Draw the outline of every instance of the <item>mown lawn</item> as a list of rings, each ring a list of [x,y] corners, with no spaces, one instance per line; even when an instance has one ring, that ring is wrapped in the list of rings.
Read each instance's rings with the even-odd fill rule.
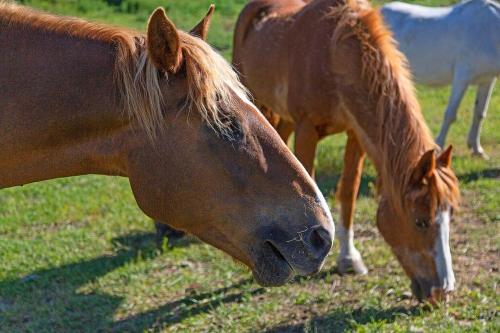
[[[156,251],[152,223],[137,208],[126,179],[94,176],[70,178],[2,190],[0,194],[0,332],[88,332],[196,331],[336,332],[353,331],[364,332],[418,332],[457,331],[496,332],[500,330],[499,264],[500,182],[500,87],[496,86],[483,132],[483,145],[491,159],[487,161],[471,158],[465,144],[473,103],[473,91],[468,92],[448,139],[456,147],[453,164],[461,183],[463,204],[452,225],[453,252],[458,289],[448,306],[429,311],[409,297],[409,281],[379,235],[374,223],[376,204],[373,198],[374,169],[368,163],[362,186],[356,217],[357,244],[370,270],[369,275],[340,277],[335,270],[336,244],[321,274],[309,279],[299,279],[281,288],[262,288],[255,284],[247,270],[222,253],[192,238],[178,243],[172,248],[164,247],[164,252]],[[74,15],[143,29],[150,11],[162,4],[180,28],[189,29],[203,14],[212,1],[217,6],[209,41],[229,58],[233,23],[245,0],[127,0],[123,0],[121,6],[109,5],[121,1],[79,0],[27,0],[22,2],[55,12]],[[341,169],[344,137],[338,136],[323,140],[317,157],[318,183],[328,197],[336,220],[338,213],[333,195]],[[437,133],[449,92],[448,88],[439,89],[417,88],[428,125]],[[446,4],[448,0],[427,0],[420,3]]]

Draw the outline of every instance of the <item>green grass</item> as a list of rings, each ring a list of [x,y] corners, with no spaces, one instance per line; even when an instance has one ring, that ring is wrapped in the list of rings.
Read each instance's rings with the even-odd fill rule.
[[[463,206],[452,225],[453,256],[459,288],[448,306],[429,311],[408,299],[409,282],[374,226],[375,203],[373,196],[374,169],[368,162],[356,214],[357,244],[370,270],[369,275],[340,277],[335,272],[336,244],[322,272],[315,277],[296,280],[283,287],[270,289],[260,287],[253,282],[249,272],[222,253],[193,239],[186,240],[161,253],[155,249],[152,223],[137,208],[126,179],[92,176],[56,180],[0,191],[0,332],[25,332],[176,331],[195,332],[199,331],[336,332],[421,332],[448,331],[495,332],[500,330],[499,263],[500,182],[500,88],[496,87],[482,135],[484,148],[492,158],[488,161],[471,158],[465,144],[473,102],[473,92],[469,91],[460,108],[457,122],[453,125],[448,140],[456,146],[453,164],[461,183]],[[27,0],[23,2],[52,11],[143,29],[150,11],[160,4],[167,5],[169,14],[180,28],[188,29],[197,22],[212,1],[217,5],[209,40],[229,58],[233,23],[245,0],[208,1],[194,0],[129,0],[116,7],[100,0]],[[316,160],[319,186],[328,197],[337,221],[338,213],[331,191],[335,189],[342,165],[344,137],[340,135],[323,140]],[[450,88],[436,89],[418,87],[418,96],[433,134],[438,132]],[[446,3],[446,1],[429,0],[424,3]]]

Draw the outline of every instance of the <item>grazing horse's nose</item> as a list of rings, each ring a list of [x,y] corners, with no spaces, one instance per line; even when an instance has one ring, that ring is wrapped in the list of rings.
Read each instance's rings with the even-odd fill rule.
[[[454,291],[454,286],[433,286],[432,282],[428,280],[424,279],[420,279],[414,278],[411,283],[411,288],[414,295],[418,301],[427,301],[434,305],[438,302],[447,302],[451,293]]]
[[[329,252],[332,247],[333,243],[333,236],[329,230],[321,226],[316,226],[318,227],[311,228],[309,232],[306,236],[306,239],[310,245],[309,249],[312,253],[310,254],[315,258],[322,258],[326,256]]]

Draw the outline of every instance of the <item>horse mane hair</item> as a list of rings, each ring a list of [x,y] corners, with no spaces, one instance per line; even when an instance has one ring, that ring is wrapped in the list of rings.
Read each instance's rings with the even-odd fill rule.
[[[375,103],[379,137],[382,150],[382,175],[385,182],[389,182],[385,189],[392,192],[392,197],[397,198],[403,195],[410,184],[413,171],[423,153],[430,149],[438,149],[424,120],[411,78],[406,57],[398,50],[397,45],[391,33],[384,23],[379,11],[372,8],[369,2],[365,0],[339,0],[327,15],[337,22],[332,38],[332,43],[339,43],[348,38],[354,38],[360,43],[361,61],[361,75],[366,84],[370,99]],[[435,191],[440,204],[446,203],[456,207],[459,200],[458,180],[451,169],[438,166],[435,173],[436,181]],[[403,200],[398,200],[401,205]],[[397,137],[392,136],[397,133]]]
[[[162,109],[164,102],[159,82],[163,78],[168,79],[168,75],[155,67],[148,57],[144,35],[129,29],[98,23],[91,23],[82,19],[70,17],[64,17],[40,12],[31,8],[0,0],[0,23],[19,25],[76,38],[98,41],[112,44],[116,48],[115,79],[119,89],[124,109],[129,116],[136,119],[140,127],[144,129],[148,136],[154,140],[159,132],[163,131],[166,126]],[[232,115],[222,111],[221,106],[225,105],[227,110],[234,110],[235,96],[246,98],[249,93],[239,80],[237,75],[223,57],[202,40],[187,33],[179,31],[188,87],[187,98],[182,108],[188,112],[195,111],[199,113],[203,121],[218,134],[232,139],[233,123]]]

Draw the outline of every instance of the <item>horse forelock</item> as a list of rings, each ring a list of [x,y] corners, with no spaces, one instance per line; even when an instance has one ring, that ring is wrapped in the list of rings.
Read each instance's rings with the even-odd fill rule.
[[[97,23],[91,23],[81,19],[54,15],[40,12],[31,8],[0,0],[0,21],[29,27],[49,32],[67,35],[71,37],[105,42],[115,45],[117,52],[115,66],[115,80],[119,89],[123,106],[128,116],[136,120],[152,140],[166,127],[162,110],[164,103],[160,80],[168,80],[168,75],[159,71],[149,59],[145,45],[145,37],[136,31]],[[187,99],[184,107],[187,112],[194,111],[198,112],[204,122],[218,134],[231,138],[233,126],[231,113],[223,112],[221,106],[224,105],[226,110],[235,110],[234,106],[236,99],[248,96],[248,92],[239,80],[237,75],[223,57],[202,40],[179,30],[188,83]]]
[[[185,66],[187,81],[187,100],[181,107],[188,112],[198,112],[204,122],[218,134],[230,139],[233,135],[233,125],[236,97],[245,98],[249,95],[246,89],[239,80],[236,73],[224,58],[203,41],[179,30],[183,59]],[[153,140],[165,127],[163,112],[163,94],[160,87],[160,80],[168,80],[168,73],[160,71],[149,59],[143,40],[138,53],[134,54],[124,61],[118,62],[117,66],[118,78],[121,82],[122,94],[126,109],[130,116],[137,118],[141,126]],[[224,113],[222,106],[229,111]]]
[[[206,43],[200,39],[183,32],[180,33],[183,53],[185,58],[188,82],[188,91],[187,110],[197,110],[200,114],[203,120],[213,129],[224,136],[231,138],[232,126],[231,121],[233,114],[237,108],[235,104],[238,98],[241,98],[248,102],[249,93],[246,87],[241,83],[237,74],[226,60]],[[221,105],[230,113],[222,112]]]
[[[185,66],[187,81],[187,98],[185,103],[180,107],[188,112],[198,112],[204,122],[218,134],[230,139],[232,138],[233,125],[236,97],[245,98],[249,95],[246,89],[239,80],[237,74],[221,55],[200,39],[179,30],[183,59]],[[121,82],[122,94],[126,109],[131,116],[137,118],[140,124],[152,139],[165,128],[162,111],[163,105],[163,94],[160,87],[160,80],[168,80],[169,74],[158,69],[149,59],[143,40],[139,54],[131,54],[130,58],[117,64],[118,78]],[[222,106],[229,111],[224,113]]]

